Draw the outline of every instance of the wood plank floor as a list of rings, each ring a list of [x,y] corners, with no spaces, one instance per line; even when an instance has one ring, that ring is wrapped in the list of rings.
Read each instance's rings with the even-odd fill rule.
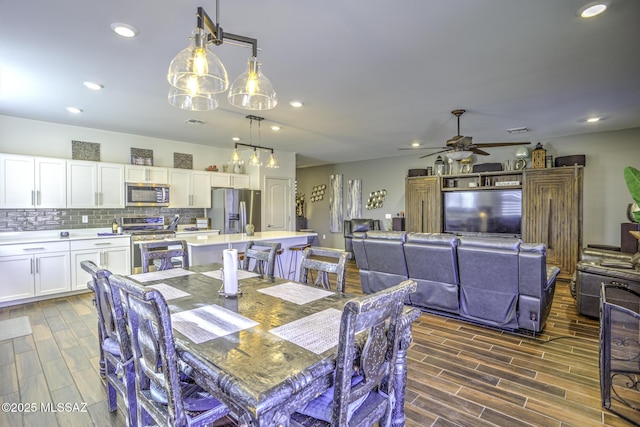
[[[578,315],[566,283],[559,282],[545,332],[535,338],[506,333],[439,316],[424,313],[413,325],[414,341],[409,351],[406,413],[408,426],[621,426],[630,424],[601,408],[598,373],[598,321]],[[75,296],[0,309],[0,320],[24,316],[29,316],[33,334],[0,342],[0,402],[35,403],[38,411],[27,413],[0,412],[0,426],[125,426],[121,411],[109,414],[98,368],[96,317],[91,294]],[[356,264],[350,262],[347,275],[347,292],[361,292]],[[40,404],[49,402],[78,404],[75,412],[44,411]]]

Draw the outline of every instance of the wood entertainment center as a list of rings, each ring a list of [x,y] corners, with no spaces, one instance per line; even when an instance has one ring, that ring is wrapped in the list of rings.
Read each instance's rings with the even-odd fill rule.
[[[522,189],[522,241],[532,243],[544,243],[547,247],[547,263],[561,268],[560,277],[567,279],[573,275],[582,245],[582,200],[583,166],[517,170],[513,171],[471,173],[454,175],[410,177],[406,177],[406,231],[411,232],[444,232],[443,193],[453,191],[490,191],[498,189]]]

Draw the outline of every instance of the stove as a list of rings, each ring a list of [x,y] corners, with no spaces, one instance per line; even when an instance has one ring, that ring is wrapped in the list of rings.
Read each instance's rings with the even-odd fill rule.
[[[123,233],[131,235],[132,274],[142,273],[142,264],[140,250],[140,243],[152,241],[157,241],[175,238],[175,230],[169,229],[165,226],[165,218],[162,216],[132,216],[128,217],[122,217],[121,224]],[[172,224],[174,226],[178,223],[175,219]]]

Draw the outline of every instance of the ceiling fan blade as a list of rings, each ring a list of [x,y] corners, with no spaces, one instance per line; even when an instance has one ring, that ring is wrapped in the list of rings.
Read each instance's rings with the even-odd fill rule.
[[[471,151],[475,154],[477,155],[481,155],[485,156],[490,154],[489,153],[476,147],[477,146],[473,146],[469,148],[469,151]]]
[[[415,150],[432,149],[441,149],[444,147],[400,147],[402,148],[398,148],[398,150]]]
[[[445,149],[440,151],[432,153],[430,153],[419,157],[422,158],[423,158],[439,154],[448,152],[452,151],[449,149]]]
[[[524,145],[528,145],[532,143],[530,142],[498,142],[494,143],[478,143],[474,144],[477,148],[478,146],[482,147],[494,147],[511,146]]]

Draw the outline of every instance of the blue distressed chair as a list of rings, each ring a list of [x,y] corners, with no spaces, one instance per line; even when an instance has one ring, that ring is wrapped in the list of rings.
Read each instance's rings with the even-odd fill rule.
[[[291,426],[371,426],[377,423],[381,426],[389,426],[394,406],[394,372],[396,367],[400,337],[399,328],[405,300],[417,288],[414,281],[407,280],[395,286],[373,294],[349,300],[344,306],[341,321],[334,385],[291,415]],[[357,337],[362,331],[368,331],[364,345]]]
[[[347,260],[351,259],[351,253],[337,249],[316,247],[308,247],[303,252],[301,260],[299,282],[310,284],[330,290],[331,286],[329,274],[335,275],[335,290],[339,292],[344,292],[346,276],[346,266]],[[316,275],[315,280],[311,277],[314,271]]]
[[[107,390],[109,410],[113,412],[117,410],[117,394],[121,395],[128,411],[126,415],[128,426],[137,426],[137,404],[135,384],[135,373],[132,361],[132,352],[126,322],[126,316],[122,306],[119,292],[113,292],[109,282],[110,272],[99,268],[94,262],[86,260],[81,262],[81,268],[92,276],[92,281],[88,282],[88,287],[94,291],[98,317],[98,331],[100,347],[100,357],[101,373],[105,376]]]
[[[183,240],[164,240],[144,243],[140,243],[141,259],[143,273],[149,272],[149,266],[152,261],[158,270],[164,270],[171,269],[178,265],[183,268],[189,268],[189,260],[187,243]]]
[[[111,284],[125,295],[129,310],[128,319],[136,377],[135,383],[138,401],[138,419],[143,426],[154,424],[176,426],[203,426],[219,420],[230,412],[227,407],[191,380],[188,375],[193,368],[182,361],[176,348],[171,323],[170,313],[164,298],[156,289],[145,288],[122,276],[112,275],[110,279]]]
[[[277,253],[281,249],[281,244],[276,242],[259,242],[249,241],[247,243],[241,267],[242,270],[250,271],[273,278],[275,270],[275,265]]]

